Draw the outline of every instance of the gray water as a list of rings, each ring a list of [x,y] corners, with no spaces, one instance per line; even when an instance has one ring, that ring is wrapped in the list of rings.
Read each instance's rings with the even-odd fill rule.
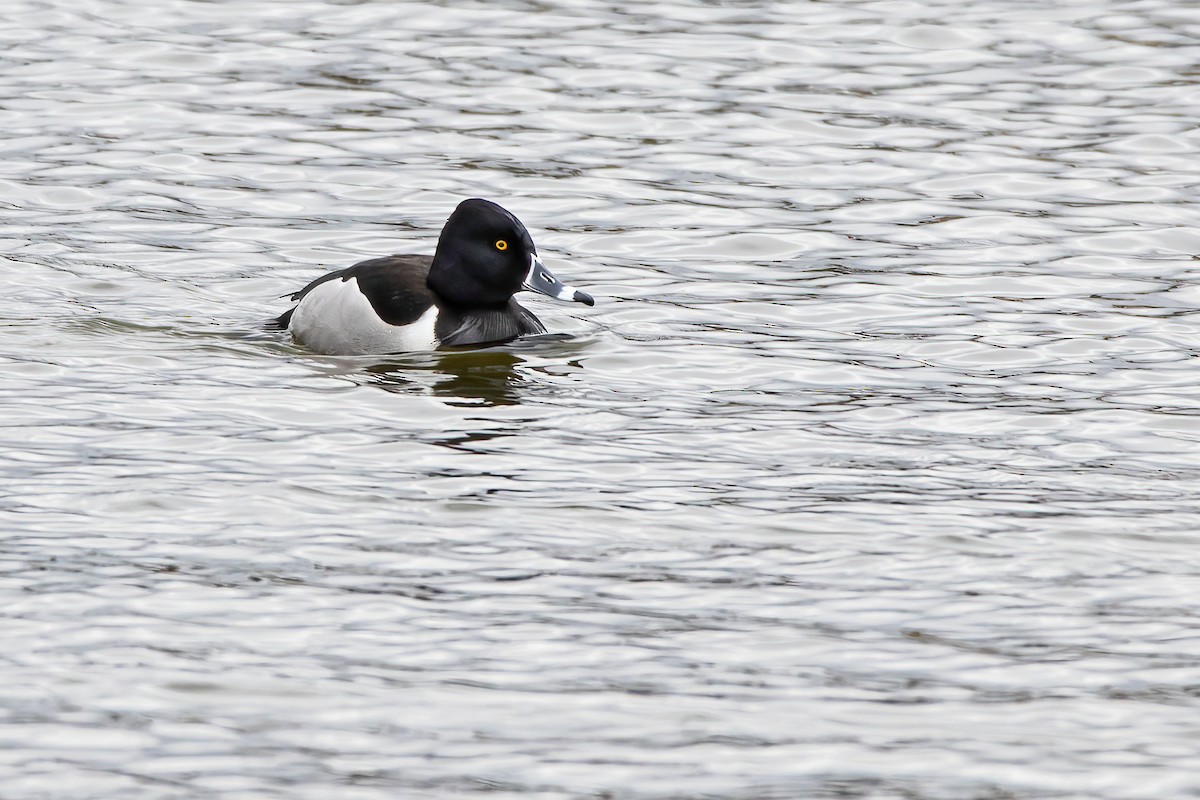
[[[1200,103],[1200,9],[1183,0],[982,0],[603,3],[596,0],[423,4],[326,0],[7,0],[0,18],[0,310],[0,530],[0,799],[522,798],[941,798],[1200,798],[1200,303],[1196,188]],[[382,253],[430,252],[449,210],[470,195],[498,200],[525,221],[550,269],[598,298],[595,308],[527,300],[556,335],[477,351],[353,359],[312,356],[262,324],[289,306],[281,297],[327,271]]]

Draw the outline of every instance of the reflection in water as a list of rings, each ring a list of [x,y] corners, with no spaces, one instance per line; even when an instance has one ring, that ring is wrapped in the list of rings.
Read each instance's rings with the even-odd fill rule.
[[[399,354],[377,357],[333,357],[338,366],[327,373],[341,376],[392,392],[430,393],[445,400],[450,406],[503,406],[519,404],[529,391],[540,385],[535,376],[551,373],[558,375],[581,369],[577,359],[592,344],[592,339],[561,333],[552,333],[525,338],[501,345]]]
[[[365,371],[370,377],[370,384],[392,392],[431,391],[452,406],[500,406],[517,404],[520,400],[520,391],[526,382],[518,375],[517,366],[524,363],[524,359],[507,350],[490,348],[486,349],[434,353],[422,357],[390,360],[366,366]]]
[[[595,341],[591,337],[551,333],[494,346],[396,354],[384,356],[315,356],[280,339],[278,334],[266,345],[299,359],[320,373],[397,393],[430,394],[445,399],[447,405],[459,407],[516,405],[536,388],[547,389],[550,381],[583,370],[579,359]]]

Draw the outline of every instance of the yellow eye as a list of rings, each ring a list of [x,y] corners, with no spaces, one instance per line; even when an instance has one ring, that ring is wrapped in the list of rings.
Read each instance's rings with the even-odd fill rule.
[[[504,240],[496,240],[495,245],[496,249],[502,251],[506,250],[509,244]]]

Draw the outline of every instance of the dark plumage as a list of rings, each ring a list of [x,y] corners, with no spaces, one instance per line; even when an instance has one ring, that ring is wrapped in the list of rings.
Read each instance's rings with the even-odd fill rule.
[[[331,354],[363,354],[504,342],[521,336],[547,332],[539,320],[512,298],[522,287],[560,299],[593,304],[591,296],[562,284],[542,265],[528,231],[514,215],[488,200],[472,199],[461,202],[443,227],[434,256],[396,255],[365,261],[317,279],[290,297],[298,304],[275,320],[278,326],[290,330],[296,340],[319,352]]]

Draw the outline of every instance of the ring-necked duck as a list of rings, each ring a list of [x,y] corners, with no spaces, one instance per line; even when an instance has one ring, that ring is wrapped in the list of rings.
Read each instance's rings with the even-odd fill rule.
[[[395,255],[365,261],[319,278],[289,297],[298,304],[277,319],[277,325],[290,331],[296,341],[320,353],[335,355],[379,354],[457,346],[504,342],[522,336],[547,332],[541,321],[512,298],[523,287],[561,300],[595,304],[592,296],[561,283],[543,266],[528,230],[514,215],[493,202],[476,198],[461,202],[444,225],[434,255]]]

